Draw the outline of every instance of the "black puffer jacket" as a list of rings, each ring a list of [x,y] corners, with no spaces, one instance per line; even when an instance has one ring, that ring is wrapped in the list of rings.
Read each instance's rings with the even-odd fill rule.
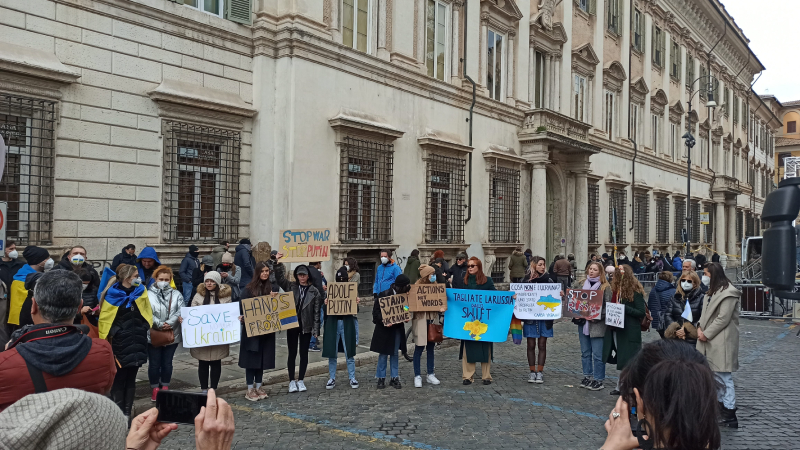
[[[130,307],[119,307],[109,333],[109,339],[111,343],[114,356],[118,361],[121,368],[130,367],[139,367],[146,363],[148,358],[147,347],[148,342],[147,336],[150,326],[147,321],[142,315],[137,304],[133,301]]]
[[[682,324],[686,321],[682,316],[685,307],[686,301],[688,298],[692,313],[693,325],[695,325],[699,322],[702,312],[702,301],[704,296],[700,288],[695,288],[686,294],[686,298],[683,298],[680,293],[676,292],[673,297],[669,308],[666,312],[665,317],[666,327],[675,322]]]

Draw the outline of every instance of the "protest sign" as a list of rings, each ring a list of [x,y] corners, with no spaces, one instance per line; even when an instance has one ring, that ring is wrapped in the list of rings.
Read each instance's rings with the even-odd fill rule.
[[[620,328],[624,328],[624,322],[625,314],[624,305],[617,303],[606,303],[606,317],[605,324],[611,326]]]
[[[474,341],[489,342],[502,342],[506,341],[514,308],[513,292],[503,291],[489,291],[454,289],[446,289],[448,308],[445,313],[444,326],[444,335],[449,338]]]
[[[244,324],[247,336],[250,337],[267,334],[298,327],[297,315],[293,293],[276,293],[266,296],[245,299],[241,300]]]
[[[357,315],[358,284],[353,282],[335,282],[327,284],[327,304],[326,315]]]
[[[582,318],[592,320],[600,319],[601,315],[603,300],[603,292],[596,290],[585,290],[569,289],[566,294],[568,300],[564,303],[563,310],[563,317]]]
[[[561,283],[512,283],[510,288],[517,296],[515,301],[514,310],[514,314],[518,319],[525,320],[553,320],[561,318],[562,312],[562,302],[560,293],[562,288]]]
[[[434,311],[438,312],[442,309],[447,309],[447,305],[446,284],[413,284],[409,293],[409,304],[410,310],[414,312],[421,311]]]
[[[181,335],[184,348],[193,348],[235,343],[240,341],[239,305],[235,302],[222,304],[206,305],[194,307],[181,307],[182,322],[181,327]]]
[[[383,325],[387,327],[398,323],[402,323],[411,319],[411,313],[408,306],[408,294],[401,294],[380,298],[378,300],[382,315]]]
[[[326,261],[330,260],[331,229],[289,229],[280,231],[278,251],[283,253],[284,257],[279,261],[283,263],[290,262],[299,262]]]

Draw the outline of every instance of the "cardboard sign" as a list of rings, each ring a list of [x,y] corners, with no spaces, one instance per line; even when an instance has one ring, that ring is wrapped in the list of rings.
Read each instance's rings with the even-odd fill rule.
[[[402,323],[411,319],[411,312],[408,305],[408,294],[401,294],[380,298],[378,300],[381,311],[384,326],[390,326],[398,323]]]
[[[514,314],[518,319],[525,320],[553,320],[561,318],[562,314],[562,301],[560,293],[563,286],[559,283],[512,283],[510,289],[517,295],[514,307]]]
[[[298,322],[293,293],[276,293],[266,296],[245,299],[241,300],[245,329],[248,337],[263,335],[298,327]]]
[[[331,259],[330,253],[331,237],[332,234],[330,229],[290,229],[280,231],[279,245],[277,250],[285,255],[280,261],[281,263],[294,262],[306,262],[327,261]]]
[[[409,306],[411,311],[415,312],[430,311],[434,311],[438,312],[442,309],[447,309],[447,297],[445,284],[413,284],[409,293]]]
[[[184,348],[194,348],[235,343],[241,340],[240,329],[241,325],[238,319],[239,313],[239,305],[235,303],[228,303],[191,307],[181,307],[182,322],[181,327],[181,334]]]
[[[448,308],[445,314],[443,335],[450,338],[473,341],[490,342],[506,342],[514,309],[513,292],[505,291],[489,291],[454,289],[447,289]]]
[[[353,315],[357,314],[358,284],[353,282],[335,282],[327,284],[327,304],[326,315]]]
[[[619,328],[624,328],[624,322],[625,314],[624,305],[617,303],[606,303],[606,318],[605,323],[607,325]]]
[[[595,290],[586,290],[568,289],[566,295],[568,301],[564,303],[563,310],[563,317],[582,318],[595,321],[601,317],[603,301],[603,292]]]

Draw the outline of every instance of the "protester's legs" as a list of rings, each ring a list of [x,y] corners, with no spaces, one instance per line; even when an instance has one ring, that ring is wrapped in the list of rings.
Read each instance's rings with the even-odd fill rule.
[[[329,357],[328,359],[329,379],[335,380],[337,367],[337,358],[333,357]]]
[[[466,350],[465,346],[461,353],[462,361],[462,379],[466,380],[473,381],[474,376],[476,368],[475,363],[469,363],[467,360]]]
[[[527,338],[527,358],[529,366],[531,372],[536,372],[536,338]]]
[[[435,342],[431,342],[427,344],[427,374],[430,375],[435,373],[434,354],[435,346]]]
[[[391,374],[392,378],[396,378],[399,377],[399,358],[398,351],[400,348],[401,333],[398,328],[395,334],[395,338],[393,352],[390,356]]]
[[[209,361],[210,373],[210,388],[217,390],[218,385],[221,375],[221,360]]]
[[[304,380],[304,378],[308,364],[308,360],[309,348],[310,342],[312,335],[311,333],[302,333],[299,337],[300,366],[298,380]]]
[[[421,376],[421,357],[425,347],[417,345],[415,347],[413,358],[413,366],[415,378],[417,376]]]
[[[135,398],[136,378],[139,368],[138,366],[136,366],[127,368],[126,374],[125,387],[125,402],[123,412],[125,416],[131,416],[132,409]]]
[[[482,362],[481,365],[482,379],[485,380],[492,381],[492,378],[490,373],[491,367],[492,354],[492,350],[489,350],[488,360],[486,362]]]
[[[538,337],[538,348],[539,352],[538,359],[538,372],[542,372],[545,364],[547,351],[546,349],[547,337]],[[543,326],[545,325],[540,325]]]
[[[348,372],[348,376],[350,380],[355,380],[355,364],[354,355],[348,354],[347,349],[347,345],[345,337],[343,321],[339,321],[337,325],[337,338],[336,340],[338,348],[338,342],[341,340],[346,360],[346,364]],[[356,331],[357,329],[357,319],[356,321]],[[357,339],[356,344],[357,346]],[[357,330],[356,333],[357,336]]]
[[[173,361],[174,355],[178,347],[178,344],[172,344],[162,348],[161,359],[161,367],[160,382],[162,387],[168,387],[170,384],[173,371]]]
[[[192,284],[191,282],[184,282],[182,283],[183,291],[183,298],[187,305],[191,304],[191,300]]]
[[[378,360],[376,371],[376,378],[386,378],[386,369],[388,356],[386,355],[380,354]]]
[[[727,409],[735,409],[735,393],[734,384],[731,372],[715,372],[715,374],[720,383],[718,390],[718,401],[723,403],[724,407]]]
[[[148,359],[149,363],[148,370],[148,377],[151,389],[160,387],[161,374],[162,370],[161,363],[162,360],[161,355],[163,352],[164,347],[155,347],[149,344],[147,345],[148,354]]]
[[[596,338],[591,338],[591,348],[593,364],[593,375],[595,380],[602,381],[605,379],[605,364],[602,358],[604,339],[605,338],[600,337]]]
[[[256,369],[245,369],[246,381],[248,388],[253,388],[254,383],[256,374]]]
[[[295,380],[295,366],[298,348],[298,343],[299,337],[301,333],[299,328],[294,328],[287,330],[287,343],[288,349],[287,364],[288,374],[291,382]]]
[[[132,400],[128,405],[127,398],[128,384],[132,383],[135,392],[135,383],[136,375],[138,371],[138,367],[125,367],[117,370],[110,393],[111,398],[124,414],[128,416],[130,415]]]
[[[208,390],[209,374],[209,361],[200,360],[198,363],[198,374],[200,385],[202,390]]]
[[[590,337],[583,334],[582,327],[578,327],[578,333],[581,351],[581,359],[583,375],[586,377],[591,379],[594,375],[592,362],[593,352],[592,341]]]

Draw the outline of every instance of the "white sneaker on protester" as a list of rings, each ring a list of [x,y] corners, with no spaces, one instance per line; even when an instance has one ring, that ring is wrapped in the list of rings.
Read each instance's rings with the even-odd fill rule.
[[[427,377],[427,382],[430,384],[434,385],[438,385],[441,383],[440,382],[435,375],[436,374],[428,374]]]
[[[414,380],[414,384],[415,388],[421,388],[422,386],[422,377],[420,376],[415,376]]]
[[[535,372],[530,372],[529,378],[528,381],[530,383],[536,383],[537,375],[537,373]]]
[[[298,387],[296,381],[292,380],[293,381],[290,381],[288,393],[294,393],[298,392]]]
[[[329,379],[329,380],[326,385],[326,389],[329,390],[334,389],[336,385],[335,379]]]
[[[303,380],[300,380],[296,382],[299,392],[303,392],[307,391],[307,389],[305,385]]]
[[[538,384],[542,384],[543,382],[543,377],[542,372],[538,372],[536,376],[536,381],[534,381]]]

